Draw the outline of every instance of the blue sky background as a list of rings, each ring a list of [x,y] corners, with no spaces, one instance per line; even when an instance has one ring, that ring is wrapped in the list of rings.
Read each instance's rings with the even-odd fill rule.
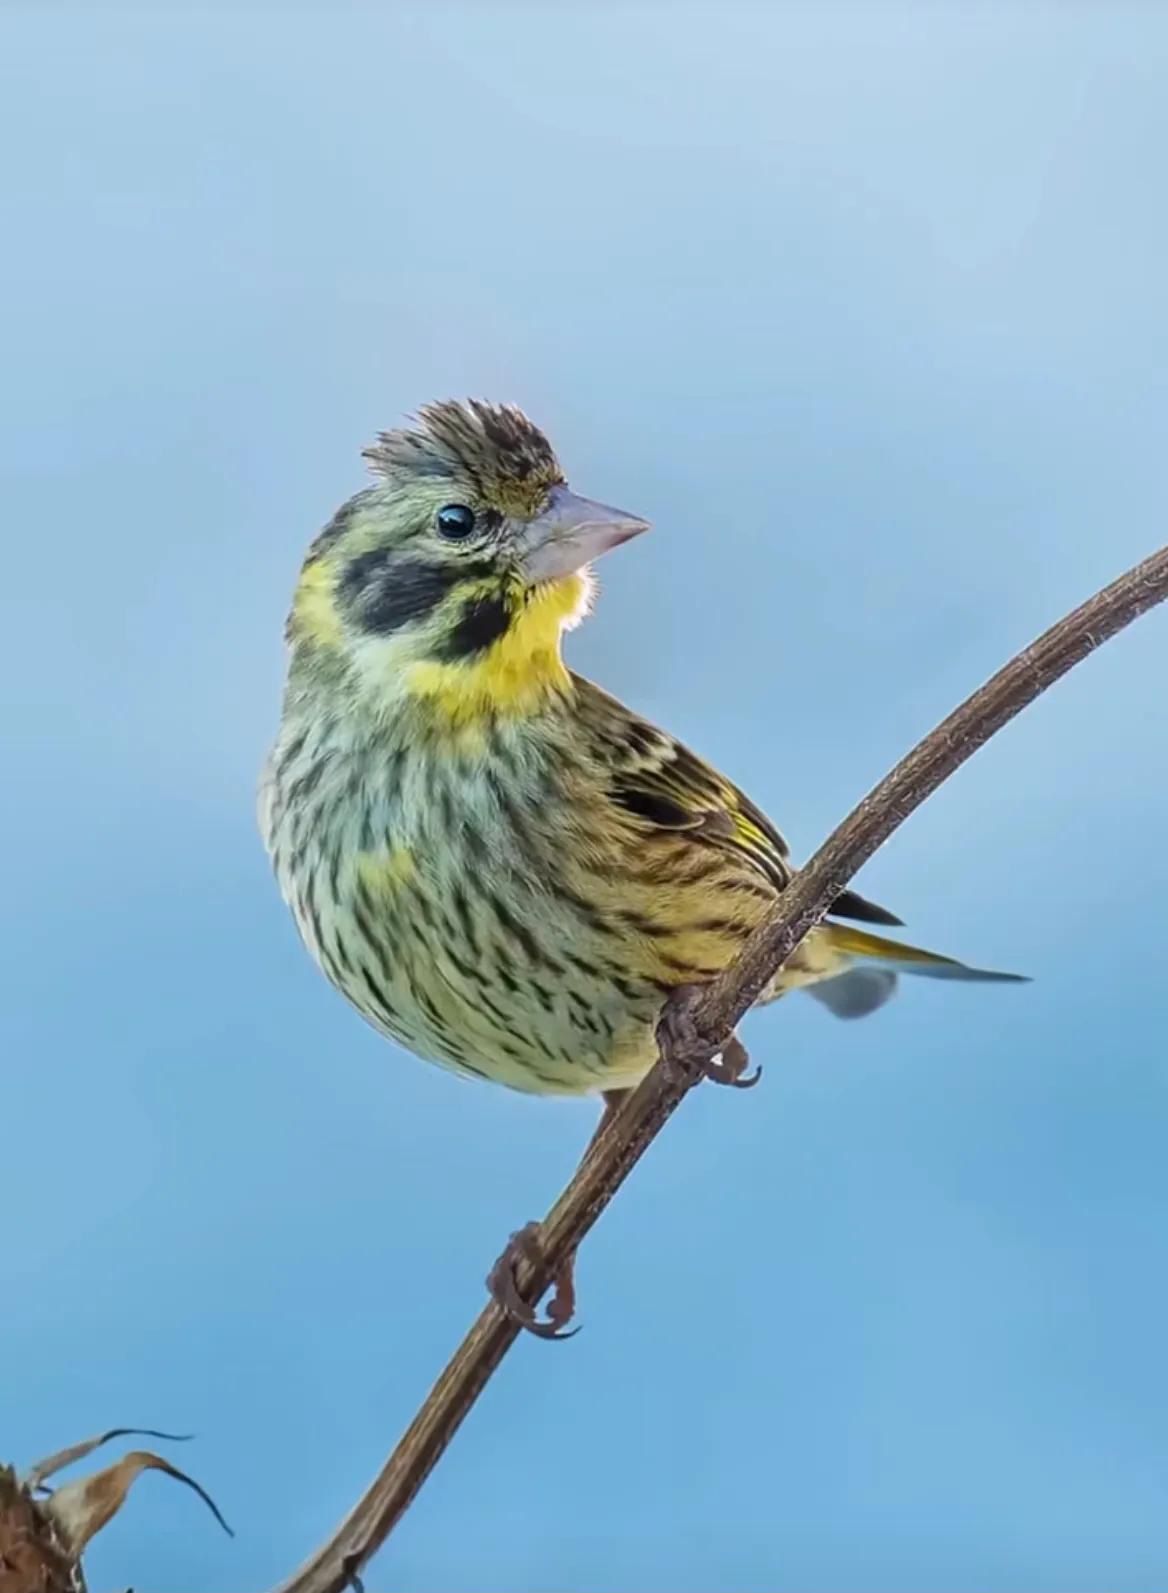
[[[547,1207],[591,1129],[594,1110],[465,1084],[403,1056],[361,1024],[313,971],[280,904],[253,824],[253,784],[277,715],[283,614],[303,544],[363,478],[359,447],[424,399],[468,392],[518,400],[552,433],[577,488],[651,516],[656,532],[608,561],[598,614],[570,643],[571,661],[711,755],[769,808],[803,856],[898,755],[1022,642],[1166,537],[1168,15],[1158,7],[518,8],[471,7],[129,13],[103,7],[6,9],[1,70],[4,560],[0,597],[4,742],[0,1038],[5,1191],[0,1453],[22,1461],[112,1423],[196,1430],[177,1459],[197,1472],[239,1530],[229,1543],[188,1494],[151,1477],[91,1554],[91,1585],[205,1593],[260,1589],[290,1571],[355,1499],[482,1302],[481,1278],[509,1230]],[[367,1580],[376,1589],[491,1590],[1144,1590],[1167,1583],[1168,865],[1165,850],[1167,613],[1106,647],[982,752],[866,868],[861,884],[940,950],[1037,977],[1025,990],[916,985],[862,1026],[793,999],[747,1025],[766,1082],[748,1097],[704,1089],[678,1115],[589,1243],[581,1264],[583,1334],[568,1348],[521,1343]]]

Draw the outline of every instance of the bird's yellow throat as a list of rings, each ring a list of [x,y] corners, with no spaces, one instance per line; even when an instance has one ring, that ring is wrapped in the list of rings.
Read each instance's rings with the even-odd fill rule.
[[[538,711],[550,697],[569,690],[570,678],[561,658],[561,638],[587,613],[593,584],[589,574],[581,571],[517,594],[507,629],[486,647],[458,658],[441,658],[444,614],[452,620],[473,590],[460,585],[429,626],[415,638],[394,637],[384,654],[376,643],[368,646],[365,656],[369,672],[380,687],[391,675],[399,692],[426,704],[428,710],[454,726],[466,726],[488,716],[522,717]],[[295,592],[290,630],[292,640],[329,654],[345,647],[345,633],[335,595],[335,574],[325,559],[306,564]]]
[[[591,590],[587,576],[577,573],[534,589],[516,610],[506,631],[490,646],[466,658],[451,662],[428,658],[413,662],[405,672],[406,690],[424,701],[453,723],[465,724],[488,715],[521,717],[537,711],[553,695],[568,690],[571,681],[560,654],[562,633],[583,618]]]

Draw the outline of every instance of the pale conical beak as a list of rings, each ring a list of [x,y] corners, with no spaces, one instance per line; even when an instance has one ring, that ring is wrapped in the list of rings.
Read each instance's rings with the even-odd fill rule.
[[[525,575],[534,583],[570,575],[603,554],[649,528],[649,522],[611,507],[578,496],[561,485],[551,490],[547,508],[527,525],[519,541],[519,551]]]

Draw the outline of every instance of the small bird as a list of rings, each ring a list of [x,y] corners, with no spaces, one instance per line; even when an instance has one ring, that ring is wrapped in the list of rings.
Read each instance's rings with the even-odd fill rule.
[[[656,1026],[670,993],[714,979],[770,914],[793,872],[785,839],[727,776],[563,664],[562,639],[589,612],[593,560],[648,529],[646,520],[574,494],[546,437],[518,408],[476,400],[424,406],[414,426],[385,433],[365,452],[375,483],[348,500],[309,546],[285,632],[291,653],[280,730],[260,783],[260,823],[279,883],[304,941],[326,976],[374,1027],[421,1057],[531,1093],[603,1096],[608,1116],[656,1061]],[[979,981],[1009,979],[838,921],[897,926],[899,918],[848,890],[763,992],[762,1003],[804,988],[839,1018],[863,1017],[891,997],[900,973]],[[491,1280],[496,1296],[528,1327],[554,1337],[571,1313],[571,1276],[562,1275],[545,1323],[518,1295],[506,1253]],[[535,1243],[530,1228],[516,1238],[520,1250]]]

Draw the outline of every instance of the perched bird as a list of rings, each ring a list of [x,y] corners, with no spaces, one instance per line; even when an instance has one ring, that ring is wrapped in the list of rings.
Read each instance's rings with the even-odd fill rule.
[[[647,529],[647,521],[574,494],[545,435],[518,408],[474,401],[428,405],[413,428],[383,433],[366,454],[376,481],[345,503],[308,549],[288,619],[289,666],[281,726],[261,783],[260,822],[277,877],[304,941],[328,978],[376,1028],[412,1051],[463,1073],[538,1094],[601,1094],[611,1107],[655,1062],[657,1022],[670,992],[717,976],[769,913],[793,872],[783,835],[732,782],[676,740],[564,666],[561,642],[589,610],[592,560]],[[840,1017],[860,1017],[887,1001],[901,972],[968,981],[1007,979],[832,919],[811,931],[762,997],[765,1002],[802,987]],[[849,890],[835,901],[833,918],[887,926],[901,921]],[[530,1327],[535,1315],[509,1290],[504,1271],[497,1289]]]

